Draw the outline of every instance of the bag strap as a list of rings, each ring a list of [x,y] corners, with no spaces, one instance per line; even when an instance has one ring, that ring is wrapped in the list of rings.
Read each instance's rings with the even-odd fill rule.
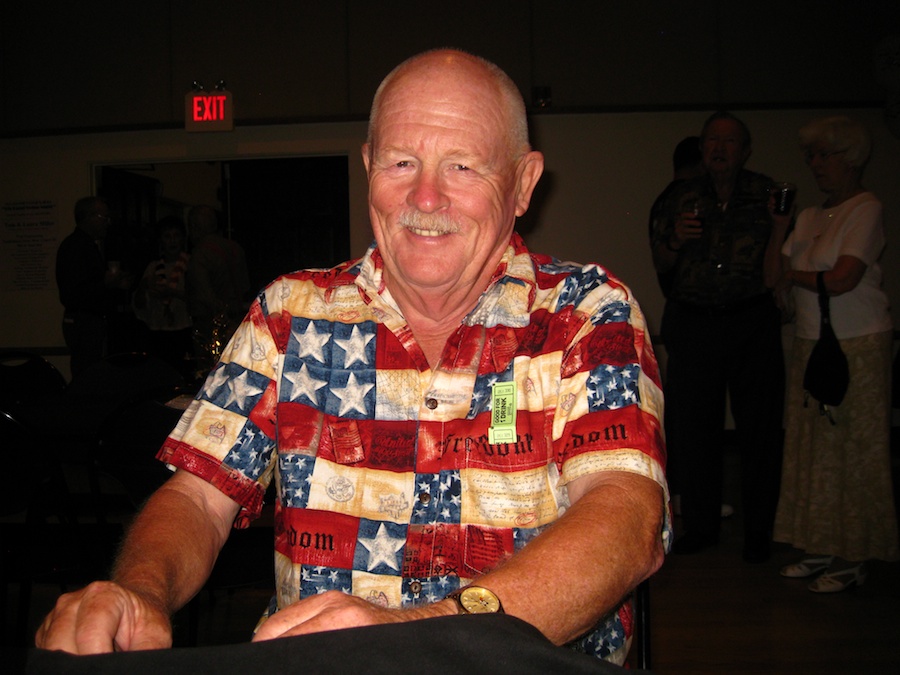
[[[830,307],[829,298],[824,281],[824,271],[820,271],[816,273],[816,283],[818,294],[818,300],[820,311],[821,321],[821,325],[830,324]]]

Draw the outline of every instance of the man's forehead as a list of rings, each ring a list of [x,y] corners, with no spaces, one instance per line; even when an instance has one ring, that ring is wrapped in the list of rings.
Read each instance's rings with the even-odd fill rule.
[[[714,137],[743,138],[743,131],[740,124],[734,120],[726,119],[712,121],[704,133],[704,138]]]

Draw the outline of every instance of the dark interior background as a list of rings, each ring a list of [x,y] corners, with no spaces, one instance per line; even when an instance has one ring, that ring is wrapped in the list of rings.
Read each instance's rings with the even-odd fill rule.
[[[900,32],[900,3],[895,0],[757,0],[749,3],[726,0],[630,0],[624,3],[593,0],[405,0],[239,1],[227,0],[86,0],[76,3],[59,0],[15,0],[0,4],[0,135],[10,136],[94,129],[174,127],[183,125],[185,96],[195,80],[211,89],[222,79],[233,94],[236,124],[364,119],[374,90],[383,75],[402,59],[424,49],[442,45],[464,47],[495,61],[510,74],[534,107],[550,113],[588,111],[880,105],[886,100],[886,78],[897,78]]]

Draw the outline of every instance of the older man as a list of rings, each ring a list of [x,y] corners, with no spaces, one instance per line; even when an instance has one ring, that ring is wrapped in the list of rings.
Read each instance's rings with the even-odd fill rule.
[[[727,392],[741,450],[741,490],[745,534],[743,556],[749,562],[762,562],[768,557],[780,472],[781,422],[784,393],[784,375],[779,314],[770,291],[777,279],[765,277],[765,259],[779,253],[771,238],[773,219],[769,206],[770,178],[743,168],[751,153],[751,135],[743,122],[728,112],[718,112],[708,118],[700,135],[704,174],[680,185],[670,196],[652,226],[652,249],[656,271],[673,275],[660,331],[668,353],[666,430],[677,473],[674,478],[680,492],[685,535],[675,542],[675,553],[695,553],[718,543],[723,485],[723,435]]]
[[[524,105],[512,80],[492,64],[458,51],[434,51],[412,58],[390,73],[375,95],[363,157],[369,180],[370,214],[376,242],[363,258],[327,271],[306,271],[279,278],[260,295],[203,389],[159,455],[179,470],[148,503],[127,537],[112,580],[62,598],[37,635],[39,646],[87,652],[169,645],[169,615],[201,588],[231,527],[259,513],[267,483],[276,480],[276,599],[255,640],[490,610],[523,618],[559,645],[570,641],[599,656],[622,660],[631,624],[621,599],[660,565],[668,533],[660,426],[661,398],[654,359],[641,312],[628,290],[599,267],[567,264],[529,253],[513,230],[543,170],[543,157],[528,146]]]

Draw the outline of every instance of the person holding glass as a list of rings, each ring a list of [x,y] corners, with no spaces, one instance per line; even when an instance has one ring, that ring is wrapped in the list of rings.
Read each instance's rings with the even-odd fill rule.
[[[781,258],[767,261],[780,267],[780,290],[790,290],[796,322],[787,389],[786,430],[781,488],[774,533],[774,540],[789,543],[805,552],[798,561],[780,569],[783,577],[807,578],[819,575],[808,587],[815,593],[834,593],[865,582],[866,559],[899,560],[897,524],[892,493],[889,444],[890,422],[890,371],[892,324],[878,260],[885,246],[881,202],[861,185],[861,178],[872,147],[869,134],[862,125],[842,115],[814,120],[800,130],[800,144],[817,185],[826,196],[822,205],[802,210],[790,235],[783,220],[774,235],[784,240]],[[833,422],[804,394],[803,377],[809,356],[819,336],[820,318],[816,277],[820,274],[828,294],[832,325],[849,362],[850,384],[843,402],[830,410]]]

